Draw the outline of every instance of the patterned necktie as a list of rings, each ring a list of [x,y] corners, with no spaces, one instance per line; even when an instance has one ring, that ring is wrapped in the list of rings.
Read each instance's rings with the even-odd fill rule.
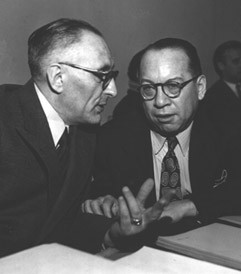
[[[163,159],[162,163],[161,180],[160,193],[160,197],[164,196],[171,190],[175,190],[175,194],[172,200],[177,200],[182,199],[181,187],[180,180],[180,170],[177,158],[175,154],[174,150],[178,142],[176,137],[169,137],[167,138],[168,146],[168,151]]]

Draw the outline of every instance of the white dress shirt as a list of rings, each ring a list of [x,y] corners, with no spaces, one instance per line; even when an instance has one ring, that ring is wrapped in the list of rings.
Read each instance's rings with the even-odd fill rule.
[[[189,151],[190,135],[192,123],[186,130],[180,133],[176,136],[178,141],[178,143],[175,148],[174,151],[179,163],[180,170],[181,190],[184,197],[192,192],[191,188],[189,172]],[[152,147],[152,151],[154,171],[154,177],[156,192],[156,198],[158,201],[159,197],[160,189],[161,173],[162,161],[168,150],[168,145],[165,137],[163,137],[159,134],[153,131],[150,131]]]
[[[39,89],[35,83],[34,82],[35,89],[41,105],[46,116],[50,129],[55,147],[57,146],[57,144],[65,129],[65,127],[67,127],[62,119],[45,97]]]

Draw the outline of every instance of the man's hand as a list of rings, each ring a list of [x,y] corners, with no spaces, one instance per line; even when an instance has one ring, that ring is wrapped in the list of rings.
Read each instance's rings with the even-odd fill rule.
[[[113,224],[105,236],[105,244],[114,247],[116,242],[121,242],[121,238],[122,239],[128,236],[133,236],[145,231],[149,224],[159,219],[162,213],[164,208],[169,202],[171,197],[167,197],[160,200],[155,203],[151,208],[145,209],[144,205],[147,198],[154,186],[154,181],[151,179],[147,179],[142,186],[136,198],[132,194],[128,187],[124,187],[122,191],[123,193],[123,197],[119,197],[118,201],[119,203],[119,217],[117,221],[113,223]]]
[[[119,208],[117,199],[110,195],[105,195],[107,196],[96,198],[98,199],[92,200],[86,200],[86,201],[82,203],[81,208],[82,208],[82,212],[87,213],[102,215],[107,216],[105,217],[111,218],[117,215],[118,213]]]
[[[165,206],[161,215],[159,219],[168,218],[169,218],[171,223],[176,223],[182,220],[183,218],[188,217],[193,217],[197,216],[198,212],[194,204],[191,200],[185,199],[181,200],[176,200],[171,202]],[[161,201],[163,198],[160,199],[160,200]]]

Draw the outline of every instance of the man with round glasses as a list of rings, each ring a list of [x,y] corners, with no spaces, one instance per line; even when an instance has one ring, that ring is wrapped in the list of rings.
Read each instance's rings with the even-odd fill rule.
[[[146,202],[144,211],[142,206],[137,207],[136,212],[139,216],[138,221],[134,217],[133,222],[141,226],[145,222],[147,209],[155,211],[156,200],[163,205],[163,210],[152,219],[153,223],[160,225],[159,229],[164,229],[166,233],[175,233],[181,230],[195,227],[201,223],[206,223],[223,214],[241,213],[239,194],[241,190],[240,181],[240,160],[241,144],[239,135],[229,136],[220,136],[211,123],[201,103],[206,91],[206,79],[202,72],[199,58],[195,48],[192,44],[185,40],[173,38],[166,38],[149,45],[143,52],[139,70],[140,94],[143,100],[143,113],[138,117],[130,117],[125,121],[114,120],[104,125],[98,137],[96,162],[92,195],[82,206],[83,211],[112,217],[116,215],[118,204],[116,199],[120,194],[122,186],[126,185],[136,194],[144,181],[148,178],[153,178],[154,186]]]

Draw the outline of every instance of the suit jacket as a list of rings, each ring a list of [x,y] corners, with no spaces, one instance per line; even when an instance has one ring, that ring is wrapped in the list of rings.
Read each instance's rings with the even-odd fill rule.
[[[201,106],[195,116],[190,139],[189,156],[189,169],[192,192],[191,198],[198,209],[200,220],[204,223],[209,222],[218,216],[225,214],[230,214],[241,213],[240,199],[241,189],[241,140],[239,133],[225,135],[221,135],[210,122],[205,107]],[[91,190],[92,197],[108,194],[119,196],[124,185],[128,185],[135,195],[146,178],[154,178],[153,171],[153,166],[152,151],[150,133],[150,127],[143,114],[140,113],[138,120],[135,114],[134,120],[130,117],[125,121],[121,121],[113,120],[102,127],[98,135],[97,145],[96,162],[94,176],[94,180]],[[147,202],[147,207],[155,202],[155,193],[153,189]]]
[[[127,92],[127,94],[116,106],[113,112],[113,118],[116,119],[129,119],[127,118],[131,115],[132,117],[136,112],[138,116],[138,114],[142,109],[142,97],[141,97],[139,92],[129,89]]]
[[[0,257],[38,244],[50,242],[57,242],[92,252],[97,252],[100,246],[105,233],[109,225],[109,221],[103,217],[86,214],[81,214],[79,208],[81,201],[85,199],[91,175],[95,144],[95,134],[93,130],[79,126],[70,127],[71,136],[69,169],[60,194],[56,198],[55,185],[61,181],[57,156],[49,126],[33,86],[33,82],[29,81],[25,86],[20,86],[4,85],[0,87],[0,190]]]
[[[215,127],[222,133],[224,133],[235,130],[241,127],[241,99],[238,98],[225,82],[220,79],[211,86],[206,95],[204,101],[205,106],[206,104],[206,110]]]

